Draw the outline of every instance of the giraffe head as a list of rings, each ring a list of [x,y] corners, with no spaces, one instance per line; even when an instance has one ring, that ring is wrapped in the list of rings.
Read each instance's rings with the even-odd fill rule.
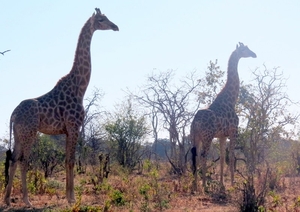
[[[95,8],[96,12],[96,13],[93,14],[90,20],[91,20],[92,26],[94,31],[99,30],[110,30],[110,29],[114,31],[119,31],[119,29],[117,25],[116,25],[112,22],[103,14],[101,12],[99,8]]]
[[[236,48],[236,52],[238,53],[241,58],[245,58],[250,57],[255,58],[257,57],[255,53],[248,48],[248,47],[243,44],[244,43],[239,42],[239,44],[237,44]]]

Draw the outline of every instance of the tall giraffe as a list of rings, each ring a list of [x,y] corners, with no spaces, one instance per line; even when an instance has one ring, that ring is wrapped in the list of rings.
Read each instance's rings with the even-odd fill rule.
[[[111,22],[105,15],[101,13],[100,9],[96,8],[96,12],[90,17],[84,25],[80,33],[77,45],[73,66],[70,72],[59,80],[54,88],[49,92],[39,97],[22,101],[15,109],[11,115],[10,124],[10,141],[13,129],[14,137],[14,147],[10,157],[11,165],[8,178],[4,200],[7,205],[10,205],[10,198],[13,180],[17,166],[17,162],[20,162],[21,168],[21,172],[23,199],[25,205],[32,206],[28,198],[26,176],[28,164],[28,160],[33,142],[35,142],[38,131],[49,135],[66,134],[66,196],[69,203],[75,202],[74,189],[74,174],[75,150],[80,128],[83,122],[85,114],[83,104],[83,100],[91,75],[91,66],[90,47],[93,34],[96,30],[110,30],[119,31],[118,26]]]
[[[225,148],[227,136],[230,140],[230,148],[229,146],[230,154],[230,162],[231,182],[233,185],[234,177],[234,148],[238,133],[238,126],[239,120],[235,110],[235,106],[239,93],[240,84],[237,66],[240,59],[249,57],[256,58],[256,54],[249,49],[248,47],[243,45],[243,43],[239,43],[229,58],[227,76],[227,81],[224,87],[210,106],[206,109],[199,110],[196,114],[191,125],[191,136],[193,147],[191,150],[192,154],[193,168],[194,177],[193,188],[195,192],[197,189],[197,160],[196,156],[200,151],[200,159],[202,170],[202,176],[203,186],[206,187],[206,174],[207,170],[206,163],[207,157],[213,138],[219,138],[220,144],[220,159],[221,167],[220,182],[223,187],[223,173],[225,157]]]

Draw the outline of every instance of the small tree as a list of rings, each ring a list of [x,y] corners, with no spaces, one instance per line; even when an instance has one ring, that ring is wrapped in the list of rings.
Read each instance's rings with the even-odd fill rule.
[[[42,134],[38,136],[38,139],[35,144],[34,144],[32,153],[31,154],[30,165],[38,169],[43,170],[45,178],[46,178],[52,175],[53,171],[59,166],[64,166],[65,153],[62,150],[58,144],[55,139],[51,138],[51,136],[43,134]]]
[[[140,160],[144,152],[142,150],[142,142],[145,137],[148,133],[147,121],[144,115],[140,115],[137,111],[134,110],[133,104],[131,99],[129,98],[126,103],[123,103],[118,110],[113,116],[109,122],[104,126],[108,134],[108,138],[111,143],[111,151],[114,156],[111,158],[116,158],[119,164],[125,167],[132,169],[135,167]]]
[[[201,89],[197,91],[198,93],[198,97],[199,103],[200,103],[204,106],[210,105],[214,100],[222,87],[223,87],[225,83],[223,78],[225,74],[225,72],[221,70],[217,60],[215,60],[215,62],[210,61],[206,72],[204,77],[200,79],[199,80],[200,85],[197,87]]]
[[[271,69],[271,70],[264,67],[264,70],[257,69],[253,71],[254,79],[254,83],[250,85],[242,85],[240,94],[238,107],[241,124],[240,137],[239,141],[247,159],[247,164],[250,172],[256,171],[255,170],[256,165],[265,161],[270,154],[271,147],[275,144],[283,140],[287,140],[290,136],[285,127],[288,126],[294,126],[298,119],[298,115],[291,114],[288,110],[289,105],[293,104],[285,92],[286,84],[284,79],[282,73],[279,73],[278,68]]]

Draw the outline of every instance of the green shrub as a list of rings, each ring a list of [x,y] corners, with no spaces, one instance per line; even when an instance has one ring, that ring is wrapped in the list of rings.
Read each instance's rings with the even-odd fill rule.
[[[118,206],[122,206],[125,205],[125,201],[126,203],[124,196],[124,194],[119,190],[113,190],[110,195],[111,201],[114,205]]]

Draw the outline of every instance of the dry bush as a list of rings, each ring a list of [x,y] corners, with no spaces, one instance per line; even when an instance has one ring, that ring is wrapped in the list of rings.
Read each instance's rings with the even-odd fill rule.
[[[65,172],[56,173],[43,184],[44,193],[40,192],[30,192],[30,199],[37,209],[44,211],[63,211],[67,212],[72,211],[208,211],[239,211],[237,202],[243,200],[242,189],[247,190],[245,180],[240,175],[236,174],[237,187],[230,187],[229,183],[230,181],[229,176],[225,175],[225,189],[226,200],[218,198],[218,185],[211,186],[208,194],[191,194],[191,186],[193,177],[191,172],[187,172],[185,176],[169,175],[170,163],[157,163],[147,160],[143,162],[143,173],[137,171],[131,172],[116,164],[111,164],[110,174],[108,178],[104,178],[102,183],[96,186],[92,183],[92,178],[97,171],[95,167],[87,167],[86,174],[75,175],[75,188],[77,203],[71,206],[67,202],[65,198]],[[295,176],[293,177],[275,176],[282,172],[274,169],[269,173],[268,182],[273,182],[265,185],[268,189],[264,205],[265,210],[286,211],[299,211],[300,207],[300,178]],[[21,191],[20,174],[18,170],[14,183],[12,208],[15,210],[20,209],[24,206],[21,199]],[[262,184],[266,175],[266,167],[261,167],[261,177],[255,176],[253,183],[256,194],[259,194]],[[219,179],[216,173],[211,174],[212,184]],[[269,193],[271,183],[275,188],[273,193]],[[5,209],[3,203],[0,203],[0,210]],[[239,170],[244,170],[242,166],[238,166]],[[217,169],[219,164],[214,168]]]

